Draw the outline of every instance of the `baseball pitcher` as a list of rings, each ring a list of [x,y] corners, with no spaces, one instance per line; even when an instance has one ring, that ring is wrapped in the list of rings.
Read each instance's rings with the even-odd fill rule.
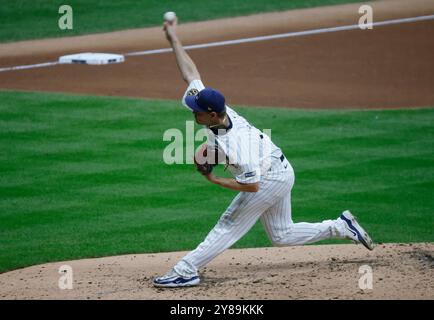
[[[208,141],[199,149],[195,156],[195,163],[199,172],[211,183],[239,192],[217,223],[199,246],[184,257],[165,275],[154,279],[154,285],[158,287],[178,287],[198,285],[200,281],[198,271],[218,255],[230,247],[251,229],[258,219],[260,219],[272,243],[278,246],[302,245],[332,238],[349,239],[362,244],[371,251],[374,245],[371,239],[349,211],[344,211],[339,218],[318,223],[293,223],[291,212],[291,192],[294,182],[294,171],[280,148],[274,144],[268,136],[260,131],[226,104],[225,97],[217,90],[205,87],[196,66],[184,49],[176,33],[177,19],[172,22],[165,22],[164,29],[166,37],[173,49],[180,72],[188,87],[181,101],[192,113],[197,123],[206,126],[209,130]],[[213,167],[219,162],[224,162],[234,178],[217,177],[213,173]]]

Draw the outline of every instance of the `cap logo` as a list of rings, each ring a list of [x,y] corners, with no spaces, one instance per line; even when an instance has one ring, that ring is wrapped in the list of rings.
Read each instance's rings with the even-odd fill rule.
[[[187,92],[188,97],[189,96],[196,95],[200,92],[196,89],[194,88],[190,90]]]
[[[208,106],[208,108],[207,106],[208,111],[212,111],[212,108]]]

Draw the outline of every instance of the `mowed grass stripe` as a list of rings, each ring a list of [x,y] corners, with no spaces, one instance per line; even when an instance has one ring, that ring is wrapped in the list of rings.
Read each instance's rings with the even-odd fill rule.
[[[0,271],[51,261],[129,253],[154,252],[192,249],[205,237],[236,193],[208,183],[188,164],[169,166],[163,163],[163,151],[169,142],[163,142],[163,132],[172,127],[185,132],[185,120],[192,120],[190,113],[177,102],[34,93],[0,92],[0,253]],[[433,241],[434,173],[433,131],[434,109],[351,111],[313,111],[234,107],[260,129],[272,128],[272,139],[281,147],[297,172],[292,197],[293,221],[317,221],[337,217],[343,209],[353,209],[377,242]],[[271,245],[261,225],[257,224],[235,247],[250,247]],[[229,175],[218,166],[218,174]]]

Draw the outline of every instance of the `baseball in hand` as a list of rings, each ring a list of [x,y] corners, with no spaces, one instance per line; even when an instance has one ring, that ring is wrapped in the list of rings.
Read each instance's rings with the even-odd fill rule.
[[[164,20],[169,22],[173,22],[176,18],[176,16],[175,12],[166,12],[164,15]]]

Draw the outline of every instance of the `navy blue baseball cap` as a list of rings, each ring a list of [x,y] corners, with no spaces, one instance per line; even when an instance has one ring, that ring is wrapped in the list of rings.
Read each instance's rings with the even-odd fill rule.
[[[218,91],[211,88],[205,88],[199,92],[195,95],[186,96],[185,101],[188,107],[194,111],[201,112],[213,112],[220,113],[226,110],[225,103],[225,99],[223,95]]]

